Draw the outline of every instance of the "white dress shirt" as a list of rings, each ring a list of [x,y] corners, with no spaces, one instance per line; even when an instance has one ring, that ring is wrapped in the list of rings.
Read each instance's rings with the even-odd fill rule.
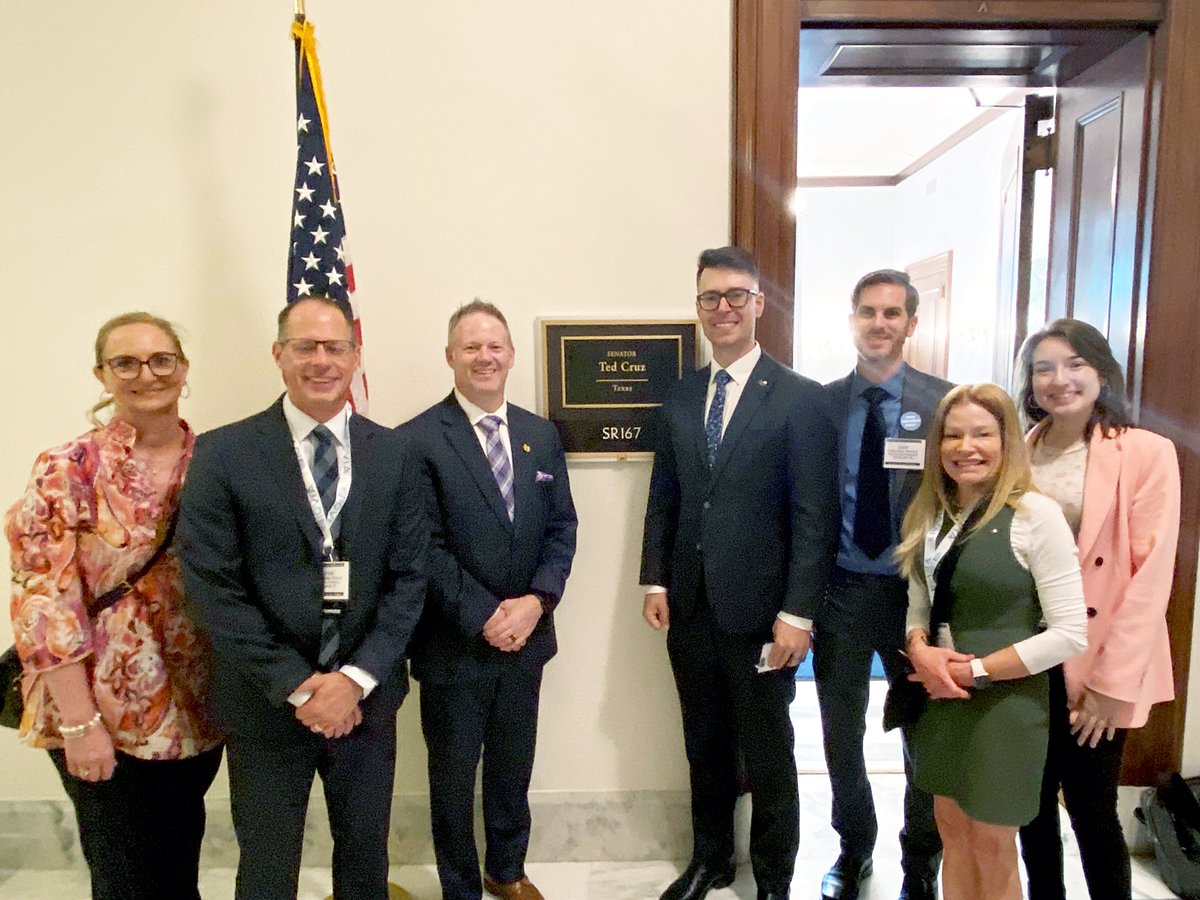
[[[505,399],[494,412],[487,412],[470,401],[455,387],[454,396],[473,427],[481,447],[486,455],[486,445],[488,433],[480,424],[483,418],[490,416],[497,416],[501,421],[501,426],[499,430],[501,441],[508,456],[510,467],[514,464],[507,420],[507,403]]]
[[[350,470],[342,470],[346,454],[350,447],[349,419],[352,413],[351,405],[347,402],[337,414],[322,424],[295,406],[290,397],[285,394],[282,405],[285,419],[294,444],[298,447],[305,464],[311,469],[315,453],[315,439],[312,432],[319,425],[324,424],[333,435],[339,470],[346,473],[341,476],[349,480],[352,476]],[[345,665],[337,669],[361,687],[364,700],[377,685],[378,681],[371,674],[356,666]],[[294,706],[300,706],[312,696],[310,691],[295,691],[287,698]],[[351,485],[347,483],[346,487],[347,493]]]

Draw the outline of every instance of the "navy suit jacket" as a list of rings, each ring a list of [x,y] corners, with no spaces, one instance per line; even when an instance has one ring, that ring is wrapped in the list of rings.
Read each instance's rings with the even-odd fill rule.
[[[321,535],[309,504],[280,399],[266,411],[199,436],[182,495],[178,540],[190,611],[211,639],[214,661],[214,699],[219,719],[232,731],[252,736],[287,737],[292,730],[306,734],[286,697],[316,670],[322,619]],[[341,617],[341,664],[355,664],[377,679],[378,685],[362,703],[363,717],[393,717],[407,691],[405,653],[424,601],[423,560],[428,536],[420,526],[420,499],[414,467],[393,432],[355,414],[350,422],[353,485],[339,519],[338,554],[351,563],[351,601]]]
[[[907,413],[914,412],[921,418],[918,427],[911,431],[901,428],[899,437],[925,439],[935,411],[943,396],[953,387],[952,383],[906,365],[903,394],[901,398],[901,419]],[[829,417],[837,429],[839,505],[845,495],[846,451],[846,430],[854,376],[853,370],[849,375],[829,383],[823,388],[829,407]],[[890,507],[893,535],[899,537],[903,517],[920,484],[923,472],[919,470],[890,470]]]
[[[640,582],[667,587],[670,616],[691,616],[702,584],[717,624],[727,632],[769,636],[778,611],[811,618],[823,592],[835,555],[839,525],[834,434],[817,384],[763,354],[753,370],[729,422],[711,470],[707,462],[703,417],[710,367],[689,373],[670,391],[655,420],[652,439],[655,452],[644,531]]]
[[[473,427],[453,393],[398,429],[418,461],[430,537],[427,567],[428,579],[426,608],[413,645],[413,673],[418,679],[442,683],[470,678],[505,665],[543,666],[557,651],[552,612],[542,616],[523,649],[512,653],[496,650],[482,637],[482,628],[503,600],[535,592],[554,606],[561,600],[575,551],[577,524],[562,445],[555,427],[548,421],[510,403],[508,407],[508,427],[512,453],[515,511],[512,521]]]

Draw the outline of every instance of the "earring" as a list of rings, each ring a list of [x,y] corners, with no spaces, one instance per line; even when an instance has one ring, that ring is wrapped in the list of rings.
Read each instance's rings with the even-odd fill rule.
[[[187,399],[191,395],[190,384],[187,382],[185,382],[182,388],[180,397],[183,399]]]

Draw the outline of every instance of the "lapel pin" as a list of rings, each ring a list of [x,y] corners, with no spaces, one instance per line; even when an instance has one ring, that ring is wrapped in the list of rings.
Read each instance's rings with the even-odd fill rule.
[[[527,453],[531,452],[531,448],[529,444],[525,442],[522,446],[523,451]]]
[[[764,387],[768,385],[768,381],[765,379],[760,379],[758,382],[759,385]]]

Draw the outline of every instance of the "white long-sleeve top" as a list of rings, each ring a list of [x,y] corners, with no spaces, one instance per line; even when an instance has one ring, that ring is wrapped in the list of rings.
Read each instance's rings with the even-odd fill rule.
[[[1075,539],[1059,505],[1048,497],[1033,492],[1022,496],[1014,513],[1010,534],[1011,548],[1016,559],[1033,577],[1047,630],[1015,643],[1014,648],[1031,675],[1044,671],[1085,650],[1087,645],[1087,617]],[[929,591],[921,580],[910,577],[908,583],[908,606],[906,633],[919,628],[928,632],[932,605]]]

